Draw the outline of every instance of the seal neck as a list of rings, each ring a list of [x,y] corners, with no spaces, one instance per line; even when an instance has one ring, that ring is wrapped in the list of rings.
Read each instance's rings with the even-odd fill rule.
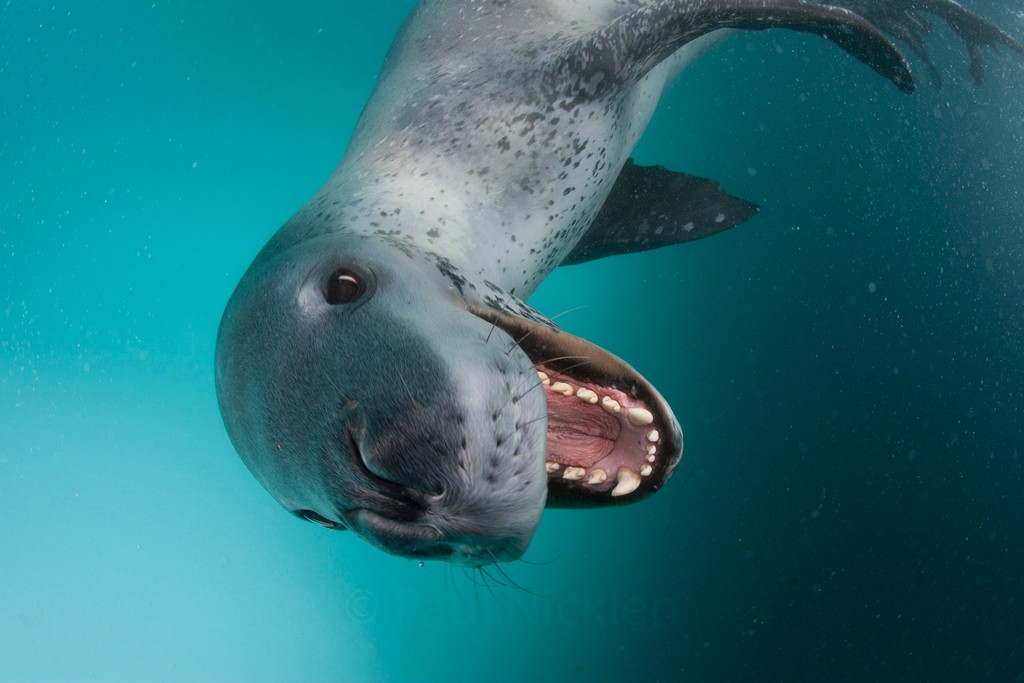
[[[267,246],[267,251],[278,252],[305,241],[332,234],[386,237],[397,244],[405,243],[422,252],[437,255],[477,281],[488,281],[523,298],[529,295],[562,259],[559,254],[546,255],[530,245],[535,243],[531,218],[503,201],[493,202],[494,189],[485,187],[466,174],[419,173],[414,169],[401,169],[392,161],[383,164],[376,160],[370,173],[363,164],[354,164],[347,156],[338,169],[300,211],[282,227]]]

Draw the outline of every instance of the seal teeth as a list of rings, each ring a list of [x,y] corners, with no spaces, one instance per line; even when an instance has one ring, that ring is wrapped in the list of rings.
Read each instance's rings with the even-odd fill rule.
[[[641,477],[635,472],[625,467],[620,467],[617,472],[617,484],[611,492],[611,496],[617,497],[629,494],[635,491],[639,486],[641,482]]]
[[[580,400],[590,404],[596,404],[598,401],[598,395],[593,391],[584,387],[577,390],[576,395]]]
[[[643,476],[648,476],[652,473],[653,469],[650,464],[644,464],[640,469],[640,474]]]
[[[635,407],[629,409],[627,413],[627,417],[630,423],[635,426],[644,426],[652,424],[654,420],[654,416],[650,411],[643,408]]]
[[[555,382],[550,385],[550,390],[556,393],[561,394],[565,396],[569,396],[573,395],[574,391],[572,386],[564,382]]]
[[[587,481],[587,483],[592,485],[604,483],[607,479],[607,475],[605,471],[601,469],[594,469],[591,473]]]
[[[547,473],[552,473],[556,472],[560,469],[561,465],[556,462],[547,461],[545,466]]]
[[[550,385],[551,381],[549,377],[546,373],[542,371],[538,371],[538,377],[542,383],[546,385]]]
[[[660,438],[660,433],[656,430],[651,430],[647,435],[647,439],[649,442],[656,443]]]
[[[614,414],[619,413],[621,409],[619,402],[615,400],[608,396],[604,396],[601,401],[601,404],[605,411],[609,413]]]
[[[564,472],[562,478],[573,481],[582,479],[586,473],[585,469],[578,467],[567,467]]]

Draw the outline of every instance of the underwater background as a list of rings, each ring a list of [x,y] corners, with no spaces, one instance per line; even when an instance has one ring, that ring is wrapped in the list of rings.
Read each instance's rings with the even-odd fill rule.
[[[634,158],[709,177],[762,208],[753,221],[705,241],[560,269],[530,301],[562,324],[627,359],[662,391],[682,423],[686,441],[682,464],[661,493],[636,506],[594,511],[547,511],[525,559],[502,568],[509,578],[388,556],[354,537],[298,521],[266,494],[237,457],[220,422],[213,385],[213,342],[225,302],[257,250],[334,170],[409,2],[6,1],[0,14],[0,681],[1024,681],[1024,59],[988,52],[985,84],[971,86],[963,49],[944,26],[928,39],[945,84],[935,91],[918,60],[919,89],[909,97],[821,39],[781,31],[735,35],[686,71],[668,92]],[[1024,29],[1018,3],[971,5],[1021,39]]]

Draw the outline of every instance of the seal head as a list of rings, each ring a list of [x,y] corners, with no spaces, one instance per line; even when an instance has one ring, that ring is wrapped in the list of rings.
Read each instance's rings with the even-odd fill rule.
[[[349,529],[385,551],[416,558],[433,558],[474,566],[515,559],[525,551],[545,505],[590,506],[633,501],[656,490],[668,477],[681,454],[681,433],[668,407],[652,387],[623,362],[590,343],[562,332],[523,303],[492,285],[477,286],[437,256],[391,239],[334,233],[257,257],[230,301],[218,338],[217,388],[227,429],[244,462],[268,491],[295,515],[333,529]]]

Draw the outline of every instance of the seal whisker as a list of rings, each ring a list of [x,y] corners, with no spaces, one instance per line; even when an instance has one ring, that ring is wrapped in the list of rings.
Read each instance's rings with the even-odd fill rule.
[[[549,560],[541,561],[533,561],[527,560],[522,557],[518,558],[515,562],[517,562],[533,566],[542,566],[555,563],[556,561],[561,559],[562,555],[563,554],[559,553],[553,558]]]
[[[567,372],[578,367],[588,364],[591,360],[589,357],[580,355],[565,355],[567,356],[555,357],[544,361],[539,365],[544,365],[562,360],[579,359],[583,361],[572,365],[562,369],[563,372]],[[516,395],[514,394],[511,400],[515,404],[523,397],[536,388],[544,385],[544,381],[540,380],[525,391]]]
[[[498,600],[499,596],[494,590],[494,585],[503,585],[487,572],[487,566],[472,567],[473,572],[469,573],[467,567],[467,576],[471,577],[471,582],[475,587],[474,591],[478,607],[482,608],[483,604],[480,599],[479,588],[484,588],[493,599]],[[473,580],[478,576],[480,580]],[[489,553],[491,549],[487,549]]]
[[[502,311],[507,310],[508,304],[514,296],[514,288],[510,290],[508,297],[502,305]],[[497,325],[497,317],[492,323],[491,327],[485,340],[485,344],[489,342],[492,334]]]
[[[515,345],[506,352],[508,356],[514,348],[521,345],[523,341],[530,337],[534,333],[535,329],[531,329],[515,341]],[[583,305],[568,309],[550,318],[551,322],[565,315],[582,309],[586,307],[584,304]]]
[[[512,578],[501,565],[499,560],[489,548],[488,551],[494,561],[493,568],[502,578],[505,586],[518,590],[537,597],[544,597],[532,590],[526,588]]]
[[[531,419],[524,423],[520,423],[517,427],[522,428],[528,426],[537,422],[547,417],[547,413],[538,416],[532,419]]]
[[[554,315],[549,318],[552,321],[556,320],[563,316],[583,309],[589,307],[585,304],[583,304],[566,310]]]
[[[524,397],[537,388],[544,385],[542,381],[538,381],[524,391],[517,394],[513,394],[511,401],[513,404],[517,403]]]
[[[593,362],[591,358],[586,356],[572,355],[566,355],[568,356],[556,357],[543,361],[542,365],[548,365],[551,363],[564,360],[578,359],[581,361],[557,370],[562,373],[565,374],[572,370],[592,363]]]

